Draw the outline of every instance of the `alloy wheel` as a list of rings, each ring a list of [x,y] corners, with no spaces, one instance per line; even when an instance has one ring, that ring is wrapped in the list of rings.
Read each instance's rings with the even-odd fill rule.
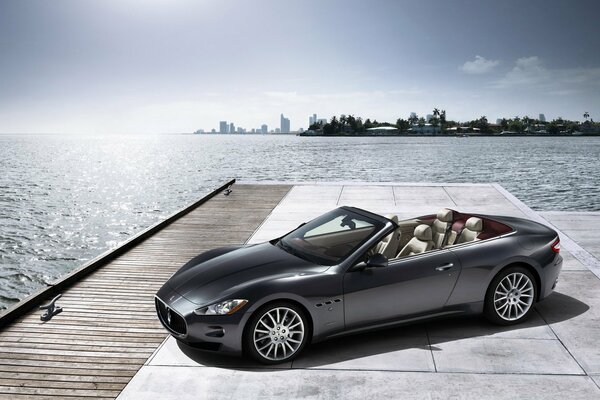
[[[529,310],[533,304],[534,296],[534,288],[533,283],[529,277],[523,273],[519,272],[515,272],[509,274],[500,281],[497,286],[494,293],[494,309],[499,317],[506,321],[515,321],[523,317]]]
[[[281,361],[290,357],[296,353],[302,344],[305,333],[305,327],[302,318],[297,312],[290,308],[286,307],[276,307],[265,312],[259,319],[254,328],[253,335],[253,341],[256,351],[264,358],[271,361]]]

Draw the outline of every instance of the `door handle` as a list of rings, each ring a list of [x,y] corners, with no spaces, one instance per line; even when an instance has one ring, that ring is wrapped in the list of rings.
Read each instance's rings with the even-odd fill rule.
[[[441,271],[439,272],[445,271],[450,269],[455,265],[452,263],[449,263],[445,264],[434,269],[437,271]]]

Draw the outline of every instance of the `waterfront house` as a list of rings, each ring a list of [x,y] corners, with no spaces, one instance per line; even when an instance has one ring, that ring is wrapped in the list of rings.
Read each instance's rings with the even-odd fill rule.
[[[426,135],[432,135],[441,133],[441,127],[436,125],[436,126],[433,125],[429,123],[426,123],[421,125],[417,124],[413,124],[411,128],[408,129],[408,133]]]

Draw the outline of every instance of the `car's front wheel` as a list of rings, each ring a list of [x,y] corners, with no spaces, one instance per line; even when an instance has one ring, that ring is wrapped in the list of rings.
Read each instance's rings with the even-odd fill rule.
[[[488,289],[485,300],[484,313],[487,319],[494,323],[502,325],[510,325],[522,322],[529,316],[532,311],[537,294],[537,289],[534,277],[528,270],[522,267],[517,266],[506,269],[500,272],[492,281]]]
[[[249,321],[249,326],[245,333],[245,348],[249,355],[258,361],[265,364],[275,364],[293,360],[305,346],[310,334],[306,316],[302,309],[294,304],[283,302],[270,304],[254,313]]]

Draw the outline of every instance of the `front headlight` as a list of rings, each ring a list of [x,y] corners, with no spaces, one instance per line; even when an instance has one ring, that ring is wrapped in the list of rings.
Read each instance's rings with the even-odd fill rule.
[[[245,305],[249,301],[242,299],[231,299],[218,303],[196,309],[194,312],[197,315],[229,315],[234,313]]]

